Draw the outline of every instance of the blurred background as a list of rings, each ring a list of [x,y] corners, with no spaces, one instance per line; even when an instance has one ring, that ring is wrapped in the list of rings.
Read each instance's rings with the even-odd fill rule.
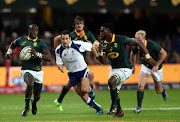
[[[8,62],[4,57],[10,43],[19,37],[28,35],[27,34],[28,25],[33,23],[39,25],[39,37],[45,41],[49,48],[53,56],[52,62],[42,62],[43,70],[45,73],[44,81],[45,91],[56,90],[50,86],[56,86],[57,91],[61,90],[60,86],[66,83],[68,79],[67,76],[62,75],[55,66],[55,62],[53,44],[53,38],[61,33],[61,31],[65,29],[74,30],[72,24],[75,16],[78,15],[85,19],[86,28],[92,32],[98,41],[101,41],[99,37],[99,32],[101,24],[106,23],[112,23],[114,33],[127,36],[133,38],[136,31],[140,30],[145,30],[147,33],[147,38],[158,43],[166,50],[168,54],[164,62],[164,74],[165,78],[163,80],[167,88],[180,88],[180,16],[180,0],[0,0],[0,72],[0,93],[11,93],[7,88],[11,87],[11,89],[19,87],[20,91],[13,90],[14,92],[22,92],[25,85],[22,78],[20,76],[20,68],[21,62],[19,58],[19,53],[20,49],[16,48],[13,52],[12,59]],[[95,82],[97,90],[106,88],[109,70],[110,65],[102,66],[103,67],[94,66],[93,61],[92,64],[88,64],[90,68],[95,74]],[[140,60],[138,57],[137,62],[137,73],[133,77],[133,78],[124,83],[124,88],[137,88],[138,79],[138,75],[140,68]],[[149,86],[148,88],[152,88],[152,79],[150,79]],[[128,52],[130,53],[131,47],[127,47]],[[102,74],[98,74],[99,70],[104,71]],[[55,78],[53,73],[58,74]],[[133,86],[131,87],[127,87],[126,85]]]

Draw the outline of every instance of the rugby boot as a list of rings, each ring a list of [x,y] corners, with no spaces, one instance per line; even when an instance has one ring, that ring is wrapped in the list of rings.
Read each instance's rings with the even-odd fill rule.
[[[136,113],[140,113],[142,111],[141,107],[137,106],[137,108],[133,111]]]
[[[122,117],[124,116],[124,112],[123,111],[120,113],[116,112],[113,117],[115,118]]]
[[[117,108],[116,106],[112,105],[111,106],[111,107],[107,113],[108,114],[110,115],[115,113],[115,112]]]

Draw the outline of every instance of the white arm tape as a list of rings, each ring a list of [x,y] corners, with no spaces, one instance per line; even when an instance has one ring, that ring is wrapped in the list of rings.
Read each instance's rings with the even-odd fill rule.
[[[8,49],[6,54],[11,54],[12,53],[12,49],[10,48]]]
[[[38,52],[36,52],[36,56],[41,59],[42,59],[43,54]]]
[[[149,53],[145,55],[145,57],[147,60],[151,58],[150,54]]]

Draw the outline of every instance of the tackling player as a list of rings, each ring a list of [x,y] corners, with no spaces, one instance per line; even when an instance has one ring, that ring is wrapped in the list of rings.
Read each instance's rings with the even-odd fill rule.
[[[141,41],[145,46],[148,50],[153,59],[154,59],[157,61],[157,65],[156,66],[152,66],[152,65],[147,63],[143,53],[138,46],[134,46],[131,52],[130,57],[131,61],[133,65],[133,73],[135,72],[135,68],[136,54],[139,54],[142,60],[141,68],[139,76],[139,81],[137,93],[137,101],[138,105],[134,112],[139,113],[142,111],[141,106],[144,95],[144,88],[147,82],[151,75],[153,79],[155,87],[156,93],[160,94],[161,93],[163,97],[164,102],[165,101],[168,99],[168,95],[164,88],[162,86],[163,73],[162,68],[162,63],[164,60],[167,54],[165,50],[158,44],[155,42],[148,40],[146,40],[146,33],[144,30],[140,30],[136,32],[135,37],[136,39],[141,40]]]
[[[41,63],[41,59],[46,60],[44,61],[49,61],[51,60],[51,56],[50,52],[45,43],[45,42],[37,37],[38,35],[39,29],[37,25],[35,24],[30,24],[28,30],[28,36],[22,37],[19,38],[12,42],[11,43],[9,48],[6,54],[6,58],[9,59],[12,52],[16,47],[19,47],[23,48],[27,46],[31,46],[31,54],[34,55],[30,59],[26,61],[22,61],[21,75],[24,79],[27,85],[25,93],[25,108],[23,112],[22,111],[22,116],[26,117],[28,113],[30,108],[29,103],[31,99],[32,93],[33,90],[34,98],[33,100],[32,98],[32,113],[34,116],[37,112],[37,108],[36,104],[40,97],[42,87],[43,79],[44,72],[42,71],[40,63]]]

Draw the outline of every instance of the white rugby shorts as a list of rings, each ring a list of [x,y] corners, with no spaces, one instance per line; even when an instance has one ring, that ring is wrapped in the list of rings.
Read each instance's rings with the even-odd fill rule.
[[[27,72],[31,74],[34,78],[34,82],[39,83],[43,83],[43,78],[44,72],[43,71],[39,71],[27,70],[21,70],[21,76],[24,77],[24,74]]]
[[[115,76],[117,80],[116,85],[119,92],[120,89],[123,81],[127,80],[132,74],[132,69],[126,68],[119,68],[115,69],[111,69],[109,76],[110,79],[111,76]]]
[[[152,72],[152,70],[147,67],[143,64],[141,64],[141,68],[140,72],[142,72],[146,73],[150,75],[152,75],[152,77],[155,81],[160,82],[162,81],[163,77],[163,72],[162,68],[160,69],[156,72]]]

